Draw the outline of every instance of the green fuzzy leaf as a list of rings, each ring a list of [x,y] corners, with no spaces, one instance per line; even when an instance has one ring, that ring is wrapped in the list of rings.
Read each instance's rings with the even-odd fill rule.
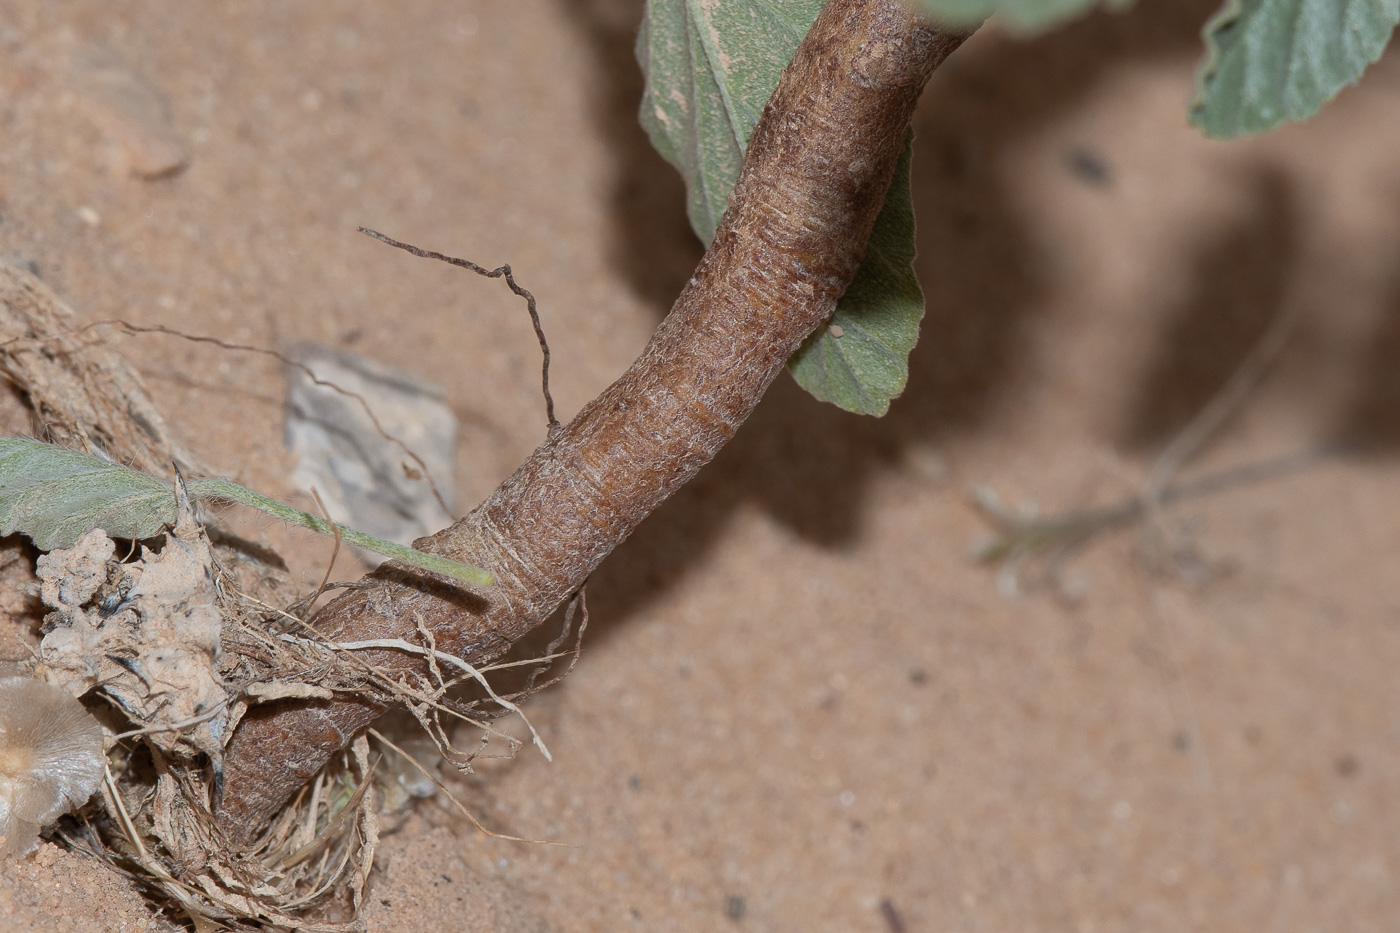
[[[113,537],[139,539],[152,537],[177,520],[174,485],[118,463],[26,438],[0,437],[0,536],[19,532],[28,535],[40,550],[71,547],[84,533],[99,527]],[[239,503],[325,535],[339,534],[343,540],[405,563],[482,587],[493,581],[486,571],[359,532],[277,502],[224,479],[191,479],[185,484],[190,496],[196,499],[223,499]]]
[[[687,186],[687,210],[694,231],[707,244],[713,237],[740,169],[749,137],[782,72],[822,7],[822,0],[648,0],[636,48],[647,81],[638,116],[658,152],[681,172]]]
[[[1038,32],[1075,18],[1100,5],[1112,8],[1123,8],[1131,4],[1132,0],[1038,0],[915,0],[915,5],[932,19],[948,26],[966,28],[975,27],[993,15],[1014,30],[1024,33]]]
[[[1203,29],[1208,54],[1198,73],[1197,94],[1190,113],[1191,122],[1211,137],[1226,138],[1263,132],[1284,123],[1309,118],[1345,86],[1357,80],[1368,65],[1381,56],[1400,17],[1400,0],[1228,0]]]
[[[30,440],[0,437],[0,534],[26,533],[41,551],[72,546],[82,535],[97,527],[116,537],[140,539],[155,536],[163,525],[175,519],[175,503],[171,485],[135,470],[78,452]]]
[[[706,244],[712,239],[737,178],[750,135],[781,74],[823,5],[821,0],[649,0],[636,50],[647,80],[639,117],[657,150],[682,173],[687,189],[687,210],[694,230]],[[913,271],[914,227],[906,149],[856,280],[838,305],[833,321],[848,334],[838,346],[825,328],[790,361],[798,383],[819,398],[858,413],[882,415],[907,382],[907,357],[916,340],[924,301]]]

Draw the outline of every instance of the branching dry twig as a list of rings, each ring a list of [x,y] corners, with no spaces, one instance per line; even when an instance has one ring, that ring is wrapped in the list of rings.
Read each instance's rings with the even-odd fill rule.
[[[1130,527],[1173,503],[1209,495],[1306,470],[1345,451],[1342,444],[1324,444],[1300,452],[1206,474],[1193,480],[1170,485],[1156,493],[1155,506],[1150,507],[1144,493],[1135,494],[1111,505],[1098,508],[1076,509],[1047,516],[1020,514],[1004,505],[992,490],[982,486],[973,490],[973,504],[998,529],[996,534],[973,551],[976,560],[1000,565],[998,587],[1004,595],[1013,596],[1019,589],[1019,574],[1028,562],[1044,557],[1053,580],[1065,560],[1099,534]]]
[[[528,313],[542,353],[542,391],[545,402],[548,431],[551,435],[561,427],[555,413],[555,407],[549,385],[549,374],[551,359],[550,349],[544,333],[535,298],[531,292],[516,284],[510,264],[504,264],[494,269],[489,270],[471,261],[424,249],[396,240],[371,229],[360,227],[359,232],[418,257],[434,259],[467,269],[487,278],[503,277],[512,292],[526,300]]]
[[[1243,406],[1245,401],[1281,353],[1301,316],[1302,305],[1295,302],[1284,307],[1270,322],[1264,333],[1226,383],[1173,439],[1154,462],[1141,496],[1150,530],[1156,539],[1153,545],[1158,561],[1166,547],[1162,530],[1161,510],[1168,487],[1175,476]]]
[[[1291,456],[1212,474],[1189,483],[1173,484],[1175,476],[1239,410],[1281,353],[1301,316],[1302,306],[1294,302],[1275,315],[1253,348],[1222,387],[1155,458],[1141,492],[1114,505],[1096,509],[1076,509],[1053,516],[1019,515],[1004,506],[993,491],[982,486],[973,490],[974,505],[998,528],[998,534],[975,550],[977,560],[1000,564],[997,587],[1008,597],[1018,592],[1020,572],[1028,560],[1048,554],[1049,575],[1058,582],[1060,566],[1068,556],[1099,533],[1143,521],[1147,522],[1149,559],[1158,567],[1166,564],[1164,557],[1170,550],[1163,527],[1163,509],[1173,501],[1200,496],[1304,468],[1336,453],[1339,445],[1329,444]]]
[[[364,412],[376,431],[383,439],[399,448],[413,462],[428,484],[437,502],[446,515],[453,514],[424,460],[401,440],[386,431],[367,399],[362,395],[341,386],[332,381],[322,379],[307,365],[275,350],[258,346],[231,342],[212,336],[192,334],[162,325],[139,325],[120,319],[106,319],[92,322],[80,328],[80,332],[103,326],[115,326],[131,334],[161,334],[176,337],[189,342],[206,344],[229,350],[250,353],[269,357],[304,374],[311,383],[356,401]]]
[[[1165,566],[1165,555],[1171,551],[1163,526],[1164,508],[1172,502],[1204,495],[1304,469],[1337,453],[1341,445],[1328,443],[1293,455],[1210,474],[1191,482],[1172,484],[1177,474],[1242,406],[1284,348],[1301,315],[1301,306],[1294,304],[1280,311],[1228,381],[1167,445],[1153,463],[1142,491],[1112,506],[1095,509],[1077,509],[1050,517],[1018,515],[1002,506],[994,492],[985,488],[974,489],[974,503],[998,528],[998,535],[977,550],[977,559],[1001,564],[997,586],[1006,595],[1013,595],[1019,589],[1019,574],[1027,561],[1047,554],[1050,577],[1058,580],[1060,566],[1067,557],[1101,532],[1146,521],[1149,560],[1158,567]]]

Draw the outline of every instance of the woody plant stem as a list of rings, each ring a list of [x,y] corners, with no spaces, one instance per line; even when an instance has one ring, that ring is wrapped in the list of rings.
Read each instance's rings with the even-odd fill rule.
[[[693,477],[729,441],[805,338],[827,322],[858,268],[900,155],[915,104],[932,71],[965,38],[920,22],[901,0],[830,0],[803,41],[754,130],[738,181],[713,242],[672,309],[638,360],[570,423],[558,429],[477,509],[442,532],[414,543],[424,550],[491,570],[497,582],[479,591],[455,587],[389,563],[321,609],[312,624],[331,641],[414,638],[419,621],[433,633],[437,647],[479,666],[500,655],[553,612],[646,516]],[[299,787],[385,709],[362,698],[324,701],[274,704],[247,715],[228,746],[219,821],[230,841],[246,845]],[[364,660],[392,673],[422,672],[422,658],[391,649],[359,653]]]

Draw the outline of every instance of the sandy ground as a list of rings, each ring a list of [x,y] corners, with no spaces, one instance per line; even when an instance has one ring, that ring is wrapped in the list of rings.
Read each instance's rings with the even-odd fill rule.
[[[1244,143],[1205,142],[1183,122],[1207,3],[1161,0],[1025,42],[992,32],[977,36],[938,74],[917,115],[918,270],[930,303],[907,394],[878,422],[820,407],[783,379],[722,457],[603,565],[589,589],[595,622],[578,672],[530,705],[555,761],[527,753],[454,786],[494,830],[576,845],[576,849],[488,841],[438,802],[392,823],[366,915],[371,930],[1269,931],[1393,929],[1400,902],[1400,474],[1400,210],[1400,61],[1392,56],[1312,123]],[[637,0],[219,5],[0,1],[0,257],[29,264],[88,320],[122,318],[272,347],[309,339],[355,350],[443,385],[463,426],[456,477],[461,504],[477,502],[543,438],[535,348],[523,310],[503,287],[396,253],[353,232],[357,224],[485,263],[508,261],[542,302],[562,415],[575,411],[632,361],[700,255],[684,221],[680,185],[634,125],[640,82],[631,54]],[[1134,532],[1096,541],[1065,567],[1077,600],[1033,584],[1011,597],[966,553],[990,529],[968,502],[973,483],[1049,511],[1110,502],[1138,490],[1156,453],[1233,372],[1270,318],[1302,315],[1284,356],[1192,472],[1257,462],[1343,440],[1349,445],[1312,468],[1173,507],[1165,525],[1193,556],[1173,575],[1149,570]],[[149,336],[118,338],[187,442],[210,464],[263,491],[309,505],[282,447],[283,372],[268,359]],[[0,868],[0,927],[21,931],[166,928],[122,879],[49,845],[22,865]],[[96,102],[73,55],[97,47],[169,101],[172,137],[143,139]],[[330,545],[258,525],[314,586]],[[188,152],[185,170],[154,181],[132,176],[168,146]]]

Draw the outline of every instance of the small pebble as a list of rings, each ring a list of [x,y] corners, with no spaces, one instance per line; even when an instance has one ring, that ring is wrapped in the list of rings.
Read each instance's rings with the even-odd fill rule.
[[[116,139],[125,150],[132,174],[145,179],[153,179],[175,174],[185,167],[189,158],[185,145],[175,130],[169,101],[161,91],[143,76],[128,66],[111,50],[99,45],[89,45],[77,52],[72,59],[73,80],[91,116],[107,134]]]
[[[886,898],[880,902],[880,910],[890,933],[905,933],[905,925],[892,900]]]
[[[1102,156],[1087,149],[1073,150],[1066,158],[1066,163],[1072,175],[1079,180],[1094,187],[1103,187],[1111,182],[1111,170]]]

